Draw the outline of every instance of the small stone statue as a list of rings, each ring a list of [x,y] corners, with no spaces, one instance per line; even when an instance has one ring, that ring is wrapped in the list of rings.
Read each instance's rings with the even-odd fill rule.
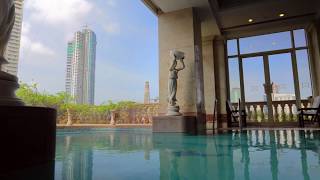
[[[19,86],[17,77],[8,73],[1,71],[1,67],[3,64],[7,63],[7,61],[4,57],[4,55],[5,49],[9,40],[12,29],[14,24],[15,18],[15,9],[14,5],[13,0],[0,0],[0,88],[0,105],[15,106],[24,105],[24,103],[20,100],[16,98],[14,93],[15,91]]]
[[[169,71],[168,91],[168,108],[167,115],[170,116],[179,116],[182,114],[180,113],[179,112],[180,108],[179,107],[176,103],[177,101],[176,96],[177,90],[177,86],[178,72],[184,69],[185,68],[184,59],[184,53],[180,51],[173,50],[172,52],[171,50],[171,55],[173,59],[170,66]],[[182,66],[180,67],[176,67],[178,66],[178,62],[180,62]]]

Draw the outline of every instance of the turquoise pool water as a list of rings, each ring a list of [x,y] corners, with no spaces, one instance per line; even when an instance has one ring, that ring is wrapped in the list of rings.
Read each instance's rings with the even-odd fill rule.
[[[206,179],[225,180],[283,180],[320,179],[320,131],[297,131],[293,130],[265,131],[259,130],[238,132],[234,131],[214,135],[202,136],[194,136],[179,134],[152,134],[151,130],[145,129],[93,129],[89,130],[58,131],[57,136],[55,171],[55,180],[70,180],[135,179],[140,180],[167,179],[202,180]]]

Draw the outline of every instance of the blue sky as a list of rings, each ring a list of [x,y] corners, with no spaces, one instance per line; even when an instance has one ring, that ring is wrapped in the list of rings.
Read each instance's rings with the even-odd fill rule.
[[[25,2],[20,58],[18,76],[21,81],[29,83],[34,82],[39,83],[39,90],[52,93],[64,91],[67,41],[72,39],[74,32],[83,28],[84,25],[88,25],[97,35],[96,81],[95,102],[99,104],[108,100],[118,101],[123,100],[143,101],[144,81],[150,81],[151,94],[151,98],[158,97],[158,46],[157,17],[139,0],[27,0]]]

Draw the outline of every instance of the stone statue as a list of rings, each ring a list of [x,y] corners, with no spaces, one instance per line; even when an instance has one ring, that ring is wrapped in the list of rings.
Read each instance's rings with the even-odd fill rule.
[[[2,71],[1,70],[3,64],[7,63],[7,61],[4,57],[4,54],[6,46],[9,40],[12,29],[14,24],[15,18],[15,9],[14,5],[13,0],[1,0],[0,3],[0,88],[0,105],[11,105],[15,106],[19,105],[23,105],[23,102],[15,97],[15,91],[19,86],[17,77],[15,76]]]
[[[168,89],[168,110],[167,115],[172,116],[178,116],[182,114],[180,113],[179,112],[179,107],[176,103],[177,101],[176,96],[177,90],[177,86],[178,72],[184,69],[185,68],[184,59],[184,53],[180,51],[172,50],[171,53],[171,55],[173,59],[170,64],[169,72]],[[178,62],[180,62],[182,66],[178,67]]]
[[[12,28],[13,28],[14,22],[15,11],[14,7],[13,0],[1,0],[0,3],[0,56],[3,57],[5,49],[6,45],[9,40]],[[0,65],[1,64],[6,60],[3,58],[2,58],[0,61]]]

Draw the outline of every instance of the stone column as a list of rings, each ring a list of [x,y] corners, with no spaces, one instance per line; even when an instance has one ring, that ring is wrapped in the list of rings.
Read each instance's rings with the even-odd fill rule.
[[[111,116],[110,125],[116,125],[116,110],[111,110]]]
[[[227,119],[226,106],[226,102],[228,94],[227,81],[228,83],[227,69],[225,51],[225,42],[226,42],[224,38],[220,36],[216,37],[213,43],[214,59],[214,63],[215,83],[216,97],[218,101],[217,106],[217,112],[218,116],[217,119],[218,127],[227,127]]]
[[[210,38],[202,42],[202,47],[203,63],[204,83],[204,90],[205,102],[206,122],[206,128],[208,129],[212,129],[213,127],[214,116],[215,92],[215,82],[214,67],[213,46],[213,40]]]
[[[68,107],[67,109],[67,123],[66,124],[67,126],[71,126],[73,124],[72,120],[72,116],[70,111]]]
[[[195,58],[194,27],[194,11],[191,7],[187,9],[181,10],[160,15],[158,20],[159,26],[159,81],[160,79],[159,85],[160,111],[159,109],[160,115],[166,114],[167,108],[168,78],[169,60],[171,59],[170,55],[170,51],[174,49],[181,51],[185,53],[185,69],[179,73],[177,96],[178,103],[181,108],[180,112],[184,115],[196,115],[196,106],[195,73]]]
[[[170,50],[177,50],[185,53],[185,57],[184,61],[185,65],[185,69],[179,72],[178,86],[177,93],[177,98],[181,113],[185,116],[197,116],[198,129],[202,130],[206,127],[203,124],[203,119],[205,111],[204,106],[203,83],[202,51],[201,30],[200,20],[197,17],[195,8],[188,8],[186,9],[180,10],[173,12],[161,14],[158,19],[159,27],[159,76],[160,80],[159,85],[159,92],[160,102],[159,115],[165,115],[167,110],[168,74],[170,55]]]
[[[320,56],[320,20],[318,20],[311,26],[307,29],[308,41],[310,49],[310,68],[311,78],[313,86],[313,90],[314,96],[320,95],[319,93],[320,89],[320,60],[319,62]]]
[[[147,81],[145,82],[144,95],[144,104],[150,104],[150,90],[149,81]]]

